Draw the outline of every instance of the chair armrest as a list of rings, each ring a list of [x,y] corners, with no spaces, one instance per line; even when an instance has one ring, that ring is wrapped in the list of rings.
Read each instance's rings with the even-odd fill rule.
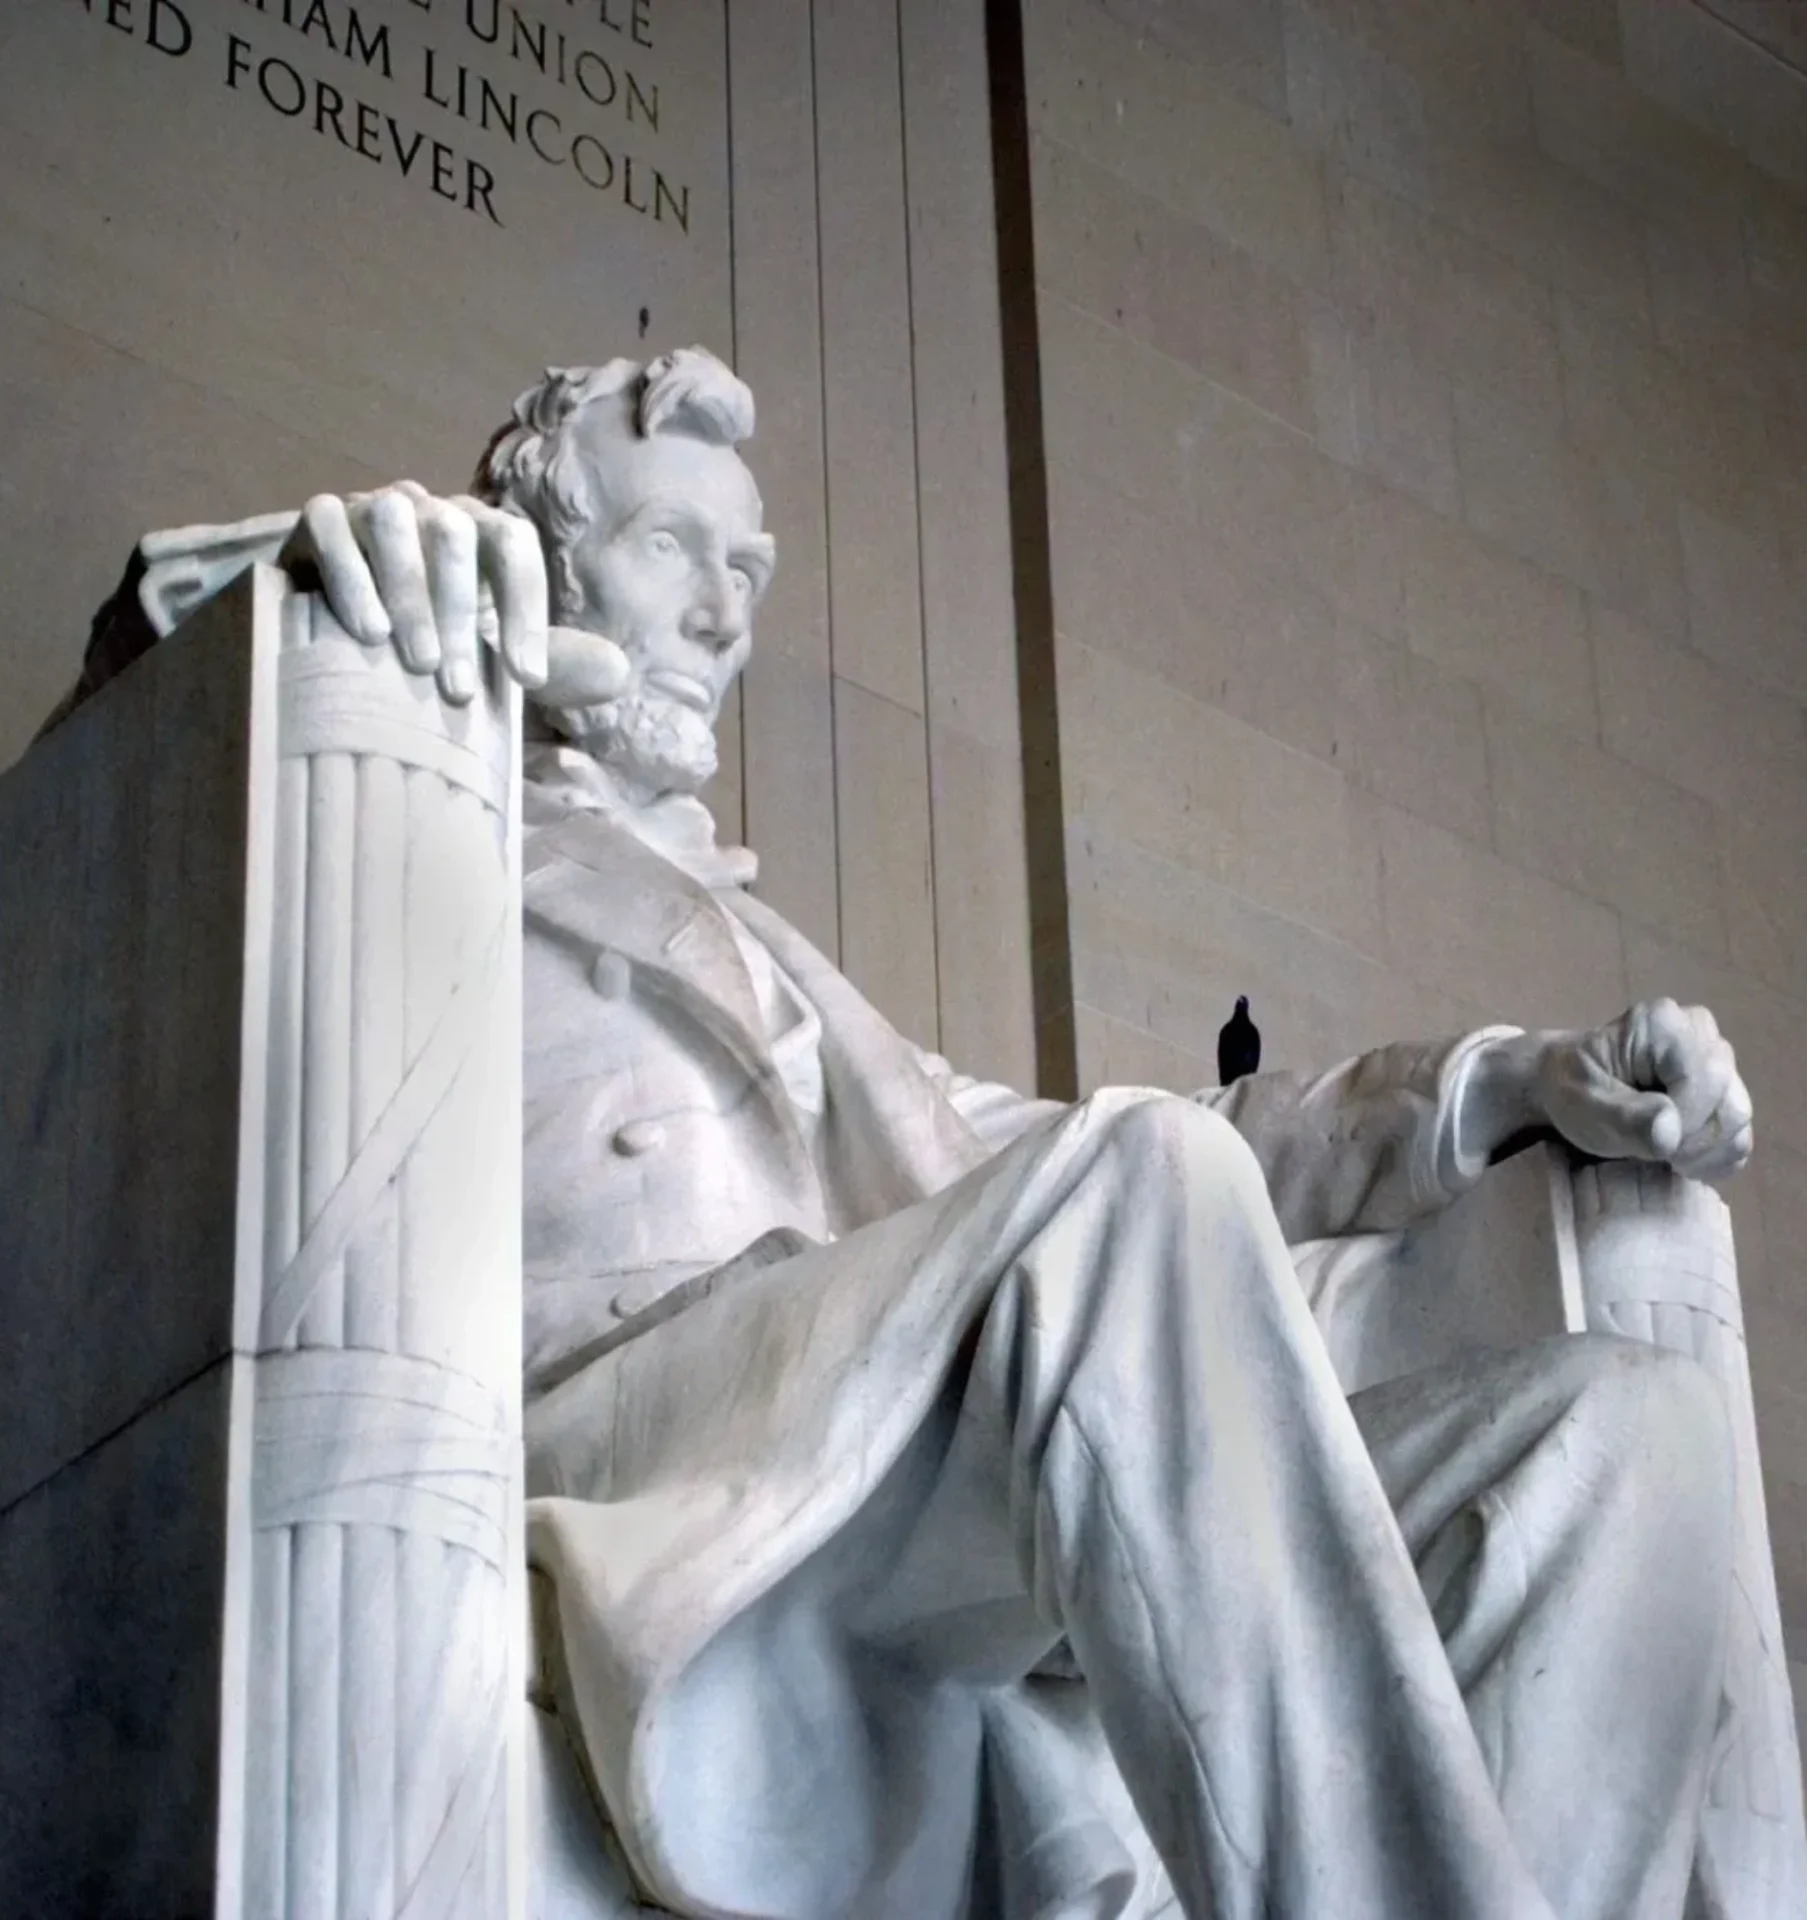
[[[1564,1226],[1586,1326],[1682,1353],[1703,1365],[1724,1391],[1735,1458],[1736,1494],[1733,1597],[1728,1625],[1726,1699],[1696,1866],[1702,1911],[1729,1920],[1765,1920],[1766,1916],[1807,1911],[1807,1833],[1803,1827],[1800,1760],[1769,1536],[1731,1216],[1718,1192],[1657,1165],[1574,1161],[1565,1188],[1572,1215]]]
[[[1557,1147],[1538,1143],[1496,1167],[1462,1200],[1402,1231],[1311,1242],[1292,1248],[1294,1263],[1344,1389],[1351,1392],[1480,1351],[1505,1350],[1584,1326],[1574,1243],[1569,1160]]]
[[[1800,1760],[1770,1547],[1730,1213],[1717,1192],[1656,1165],[1587,1162],[1559,1145],[1539,1143],[1496,1167],[1462,1201],[1404,1232],[1316,1242],[1293,1249],[1294,1261],[1344,1387],[1350,1392],[1479,1351],[1503,1349],[1564,1332],[1610,1333],[1682,1353],[1707,1368],[1725,1393],[1736,1472],[1734,1588],[1728,1623],[1725,1698],[1696,1862],[1696,1893],[1689,1910],[1717,1920],[1764,1920],[1807,1911],[1807,1833],[1803,1826]]]

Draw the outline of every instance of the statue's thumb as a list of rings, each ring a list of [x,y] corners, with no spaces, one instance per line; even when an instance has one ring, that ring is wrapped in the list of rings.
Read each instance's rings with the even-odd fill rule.
[[[1673,1101],[1663,1092],[1638,1089],[1598,1070],[1587,1075],[1581,1085],[1570,1088],[1568,1099],[1554,1106],[1551,1114],[1561,1131],[1581,1150],[1605,1157],[1668,1159],[1679,1145],[1682,1133],[1681,1119]]]
[[[552,624],[548,630],[547,678],[536,696],[542,706],[578,708],[607,702],[620,694],[633,673],[627,657],[613,641],[589,631]]]
[[[1652,1159],[1668,1159],[1679,1148],[1682,1137],[1681,1116],[1673,1100],[1664,1094],[1647,1092],[1630,1092],[1623,1096],[1625,1118]]]

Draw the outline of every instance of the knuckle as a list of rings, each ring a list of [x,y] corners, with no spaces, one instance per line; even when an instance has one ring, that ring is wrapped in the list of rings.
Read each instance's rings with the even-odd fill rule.
[[[478,539],[476,524],[468,513],[449,502],[435,502],[431,519],[427,522],[434,542],[441,555],[449,559],[466,561],[474,560],[477,551]]]
[[[540,555],[538,535],[531,524],[513,515],[497,514],[494,535],[498,550],[505,564],[512,568],[524,568],[538,562]]]
[[[391,535],[402,533],[416,524],[417,516],[413,500],[396,486],[376,491],[369,497],[365,510],[373,526],[381,533]]]

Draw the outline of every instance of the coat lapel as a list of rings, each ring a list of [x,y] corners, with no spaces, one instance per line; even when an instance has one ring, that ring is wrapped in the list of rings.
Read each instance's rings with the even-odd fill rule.
[[[642,993],[672,1005],[731,1056],[776,1124],[793,1179],[812,1189],[818,1184],[814,1159],[769,1047],[755,989],[727,918],[715,894],[658,853],[598,813],[584,813],[535,831],[525,852],[525,908],[528,918],[554,937],[587,949],[613,951],[629,960]],[[582,885],[535,885],[539,875],[550,879],[560,865],[582,869]]]
[[[925,1070],[917,1052],[825,956],[770,908],[737,889],[713,892],[601,814],[585,813],[536,830],[526,851],[527,913],[555,936],[625,955],[652,991],[676,1005],[733,1055],[759,1087],[799,1161],[815,1163],[770,1052],[755,992],[728,919],[730,913],[771,955],[821,1015],[826,1107],[819,1146],[836,1231],[845,1231],[893,1212],[951,1184],[991,1155]],[[583,869],[601,884],[537,887],[534,880],[562,862]]]
[[[561,861],[583,868],[603,884],[544,891],[530,903],[530,912],[588,944],[620,954],[699,1014],[707,1007],[711,1029],[732,1040],[737,1053],[764,1060],[768,1053],[755,991],[725,915],[708,890],[672,863],[599,814],[588,813],[536,831],[526,852],[527,879]]]
[[[828,1099],[822,1154],[827,1165],[829,1196],[843,1230],[883,1217],[953,1183],[992,1155],[924,1069],[918,1053],[831,962],[765,904],[739,892],[725,897],[724,905],[758,938],[817,1009],[823,1021],[823,1067]]]

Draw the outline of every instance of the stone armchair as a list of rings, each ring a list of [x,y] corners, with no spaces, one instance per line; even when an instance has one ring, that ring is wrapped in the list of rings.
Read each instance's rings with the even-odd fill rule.
[[[246,574],[44,740],[0,784],[0,918],[9,996],[0,1054],[0,1344],[8,1387],[0,1417],[0,1912],[136,1920],[323,1915],[489,1920],[528,1910],[522,1841],[525,1575],[520,1493],[520,1045],[517,712],[504,689],[456,713],[393,662],[358,646],[273,568]]]
[[[0,1047],[0,1573],[0,1911],[126,1920],[394,1915],[399,1920],[557,1919],[632,1912],[550,1715],[533,1708],[520,1506],[520,1088],[518,714],[504,686],[455,714],[269,567],[255,568],[0,778],[0,927],[7,991]],[[1707,1912],[1758,1920],[1803,1910],[1800,1776],[1770,1558],[1729,1218],[1716,1194],[1657,1171],[1579,1164],[1543,1145],[1498,1168],[1469,1199],[1413,1232],[1301,1247],[1296,1262],[1351,1390],[1458,1353],[1589,1326],[1694,1353],[1724,1382],[1739,1449],[1738,1571],[1726,1720],[1699,1862]]]
[[[1726,1703],[1696,1867],[1699,1913],[1759,1920],[1805,1911],[1800,1763],[1768,1531],[1730,1213],[1717,1191],[1652,1164],[1588,1162],[1555,1143],[1536,1145],[1497,1168],[1463,1202],[1407,1233],[1302,1246],[1294,1254],[1343,1383],[1353,1391],[1444,1360],[1474,1346],[1504,1347],[1556,1333],[1592,1330],[1617,1334],[1689,1355],[1708,1368],[1725,1390],[1737,1457],[1735,1589],[1728,1629]]]

